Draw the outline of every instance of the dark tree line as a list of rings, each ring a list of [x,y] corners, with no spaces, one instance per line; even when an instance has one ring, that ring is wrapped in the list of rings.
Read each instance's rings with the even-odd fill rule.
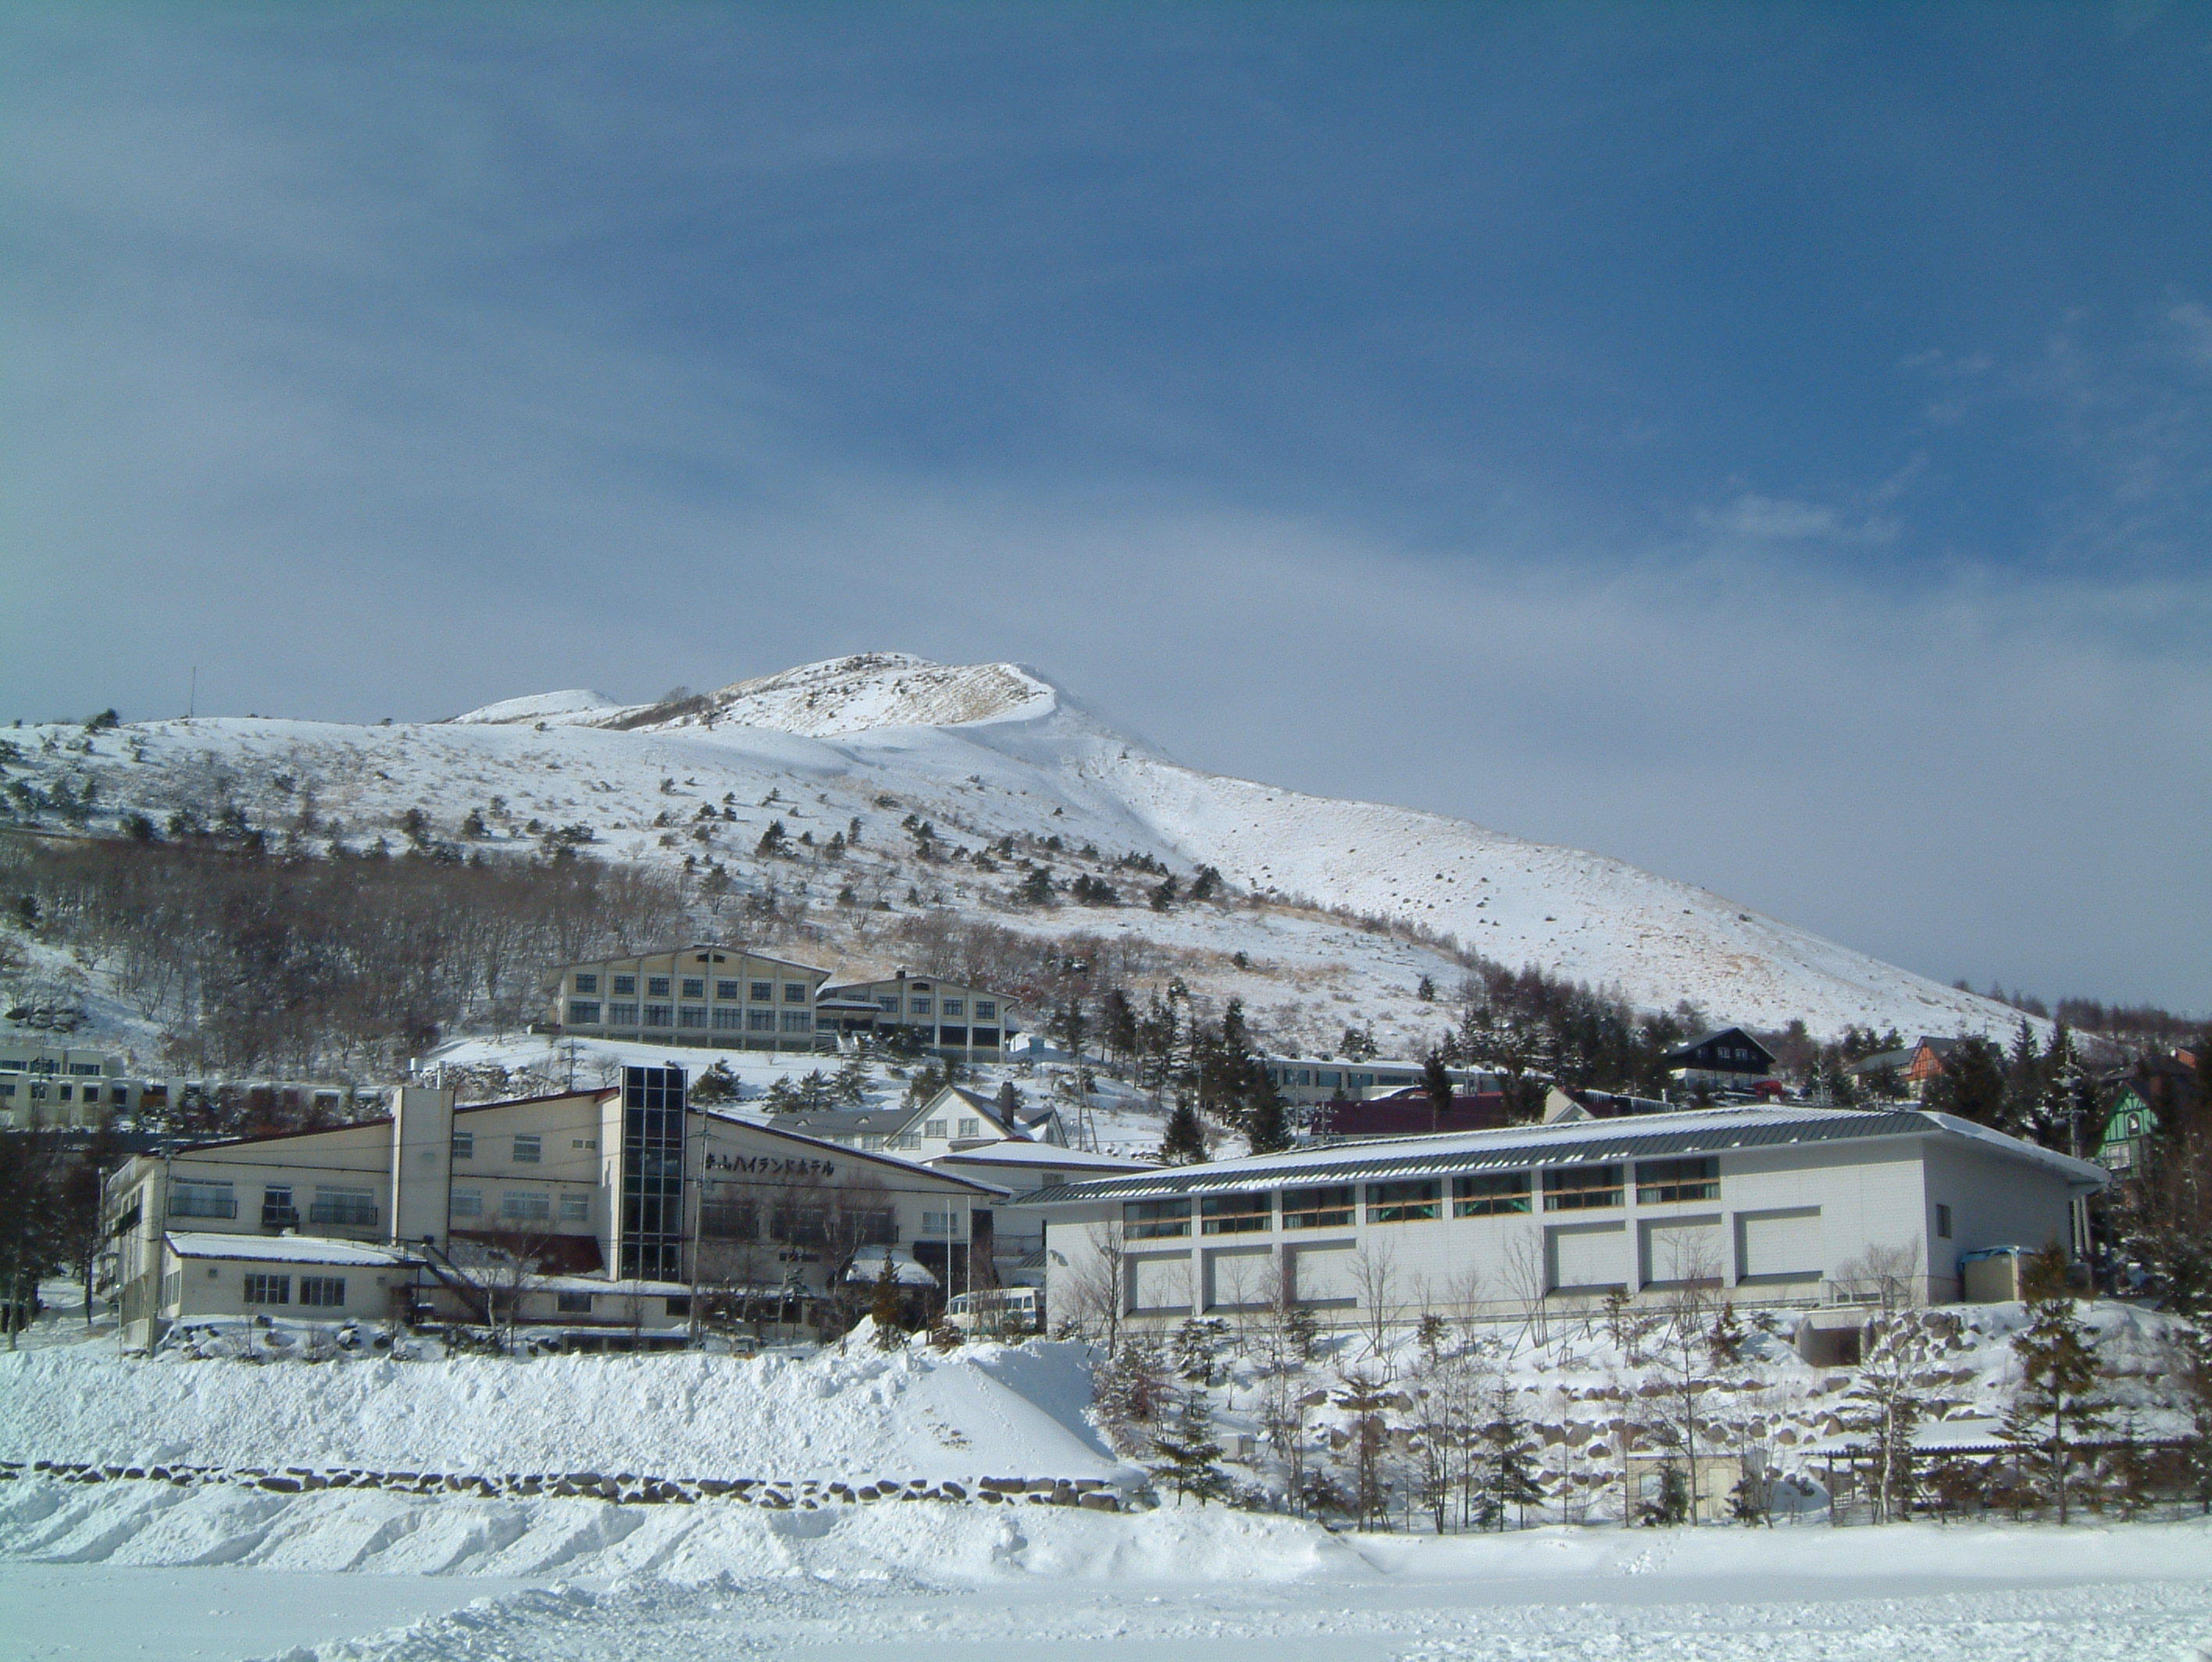
[[[342,1077],[383,1076],[457,1026],[515,1027],[540,1016],[544,976],[551,965],[657,944],[684,924],[683,900],[672,881],[647,869],[573,859],[450,863],[420,855],[336,859],[281,856],[254,846],[88,841],[9,848],[17,913],[37,930],[68,942],[109,975],[116,994],[164,1028],[166,1060],[182,1070]]]

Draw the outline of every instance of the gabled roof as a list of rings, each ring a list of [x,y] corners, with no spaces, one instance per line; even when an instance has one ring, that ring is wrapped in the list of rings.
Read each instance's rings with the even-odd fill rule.
[[[1630,1119],[1589,1119],[1347,1143],[1279,1155],[1253,1156],[1068,1185],[1021,1198],[1017,1204],[1139,1198],[1233,1191],[1270,1183],[1315,1183],[1472,1173],[1547,1164],[1595,1162],[1879,1137],[1948,1136],[2057,1171],[2083,1189],[2100,1188],[2108,1179],[2102,1168],[1944,1114],[1923,1110],[1859,1111],[1795,1107],[1697,1110]]]
[[[1707,1045],[1725,1039],[1737,1040],[1753,1048],[1771,1063],[1775,1059],[1771,1050],[1746,1030],[1736,1025],[1708,1031],[1689,1040],[1663,1057],[1662,1061],[1671,1062],[1679,1058],[1685,1058]]]
[[[1024,1139],[1006,1139],[929,1157],[924,1163],[934,1167],[948,1163],[971,1163],[980,1166],[1007,1165],[1064,1170],[1088,1168],[1124,1173],[1152,1169],[1152,1162],[1099,1154]]]

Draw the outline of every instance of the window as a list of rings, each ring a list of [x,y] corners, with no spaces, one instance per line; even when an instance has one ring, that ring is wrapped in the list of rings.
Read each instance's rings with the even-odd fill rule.
[[[713,1010],[712,1028],[719,1031],[736,1031],[741,1027],[742,1010],[733,1006],[718,1004]]]
[[[596,994],[599,991],[599,975],[595,973],[578,973],[573,978],[573,991],[579,994]]]
[[[667,1004],[648,1002],[643,1004],[643,1026],[649,1028],[669,1028],[672,1022],[672,1006]]]
[[[1454,1180],[1453,1216],[1462,1217],[1528,1213],[1531,1210],[1531,1180],[1528,1172],[1461,1177]]]
[[[670,1295],[665,1301],[666,1313],[669,1317],[688,1319],[690,1313],[690,1298],[687,1295]]]
[[[1199,1204],[1202,1234],[1217,1234],[1266,1231],[1273,1222],[1273,1196],[1265,1191],[1255,1192],[1204,1198]],[[1056,1180],[1047,1176],[1048,1185]]]
[[[812,1027],[811,1018],[805,1010],[783,1010],[781,1018],[781,1029],[783,1033],[804,1034],[811,1033]]]
[[[635,1026],[638,1021],[639,1005],[633,1002],[617,1002],[609,1004],[607,1025],[617,1027]]]
[[[969,1029],[972,1047],[996,1047],[1000,1041],[1000,1032],[997,1028],[979,1027]]]
[[[922,1214],[921,1234],[927,1237],[949,1238],[957,1234],[957,1214],[951,1211],[925,1210]],[[1187,1233],[1187,1221],[1182,1232]]]
[[[590,1315],[592,1307],[592,1295],[590,1291],[562,1289],[556,1292],[556,1313]]]
[[[975,1137],[981,1136],[981,1122],[978,1117],[963,1117],[958,1121],[958,1136],[962,1137]]]
[[[1187,1198],[1125,1203],[1124,1212],[1125,1235],[1130,1240],[1187,1237],[1190,1233],[1190,1203]]]
[[[967,1042],[967,1030],[965,1027],[947,1026],[939,1028],[939,1042],[946,1047],[965,1048]]]
[[[773,1002],[773,985],[767,981],[754,981],[750,984],[749,996],[752,1002],[760,1003]]]
[[[550,1216],[550,1198],[549,1192],[508,1191],[502,1193],[501,1214],[502,1220],[515,1222],[549,1222]]]
[[[596,1000],[573,1000],[569,1003],[568,1019],[570,1025],[590,1026],[600,1025],[602,1005]]]
[[[617,974],[611,977],[611,992],[617,996],[635,996],[637,990],[635,975]]]
[[[1544,1173],[1545,1210],[1554,1210],[1616,1208],[1622,1204],[1622,1168],[1620,1164],[1552,1168]]]
[[[472,1160],[474,1153],[474,1136],[471,1131],[454,1131],[452,1135],[452,1157],[455,1160]]]
[[[757,1211],[754,1201],[739,1197],[737,1192],[715,1184],[708,1186],[699,1211],[699,1233],[707,1239],[749,1241],[757,1239]]]
[[[266,1229],[297,1228],[301,1220],[294,1202],[293,1189],[289,1186],[270,1186],[264,1188],[261,1212],[261,1227]]]
[[[1048,1189],[1060,1187],[1066,1180],[1064,1174],[1057,1172],[1045,1172],[1041,1174],[1039,1187]]]
[[[775,1011],[767,1009],[749,1009],[746,1013],[746,1031],[767,1033],[774,1030]]]
[[[318,1185],[310,1210],[310,1221],[314,1223],[355,1228],[374,1227],[377,1222],[378,1210],[373,1189]]]
[[[909,998],[908,1004],[909,1014],[921,1016],[927,1016],[932,1015],[933,1001],[927,998]]]
[[[588,1223],[591,1218],[591,1195],[584,1192],[568,1192],[561,1195],[560,1215],[563,1223],[578,1222]]]
[[[707,1025],[707,1010],[704,1005],[685,1004],[679,1007],[678,1025],[681,1028],[693,1029],[704,1029]]]
[[[896,1016],[899,1010],[899,999],[896,994],[879,996],[876,1001],[878,1010]]]
[[[1371,1223],[1435,1220],[1441,1216],[1440,1184],[1433,1179],[1369,1184],[1367,1192],[1367,1221]]]
[[[516,1134],[513,1139],[513,1159],[515,1163],[539,1163],[542,1159],[542,1137],[537,1134]]]
[[[598,1146],[597,1138],[571,1138],[572,1149],[596,1151]]]
[[[455,1218],[481,1216],[483,1210],[482,1191],[474,1187],[455,1187],[450,1192],[449,1215]]]
[[[784,1002],[787,1004],[804,1004],[807,1002],[807,987],[803,984],[794,984],[786,983],[783,987]]]
[[[1716,1200],[1719,1196],[1718,1163],[1716,1156],[1660,1161],[1638,1161],[1635,1168],[1638,1205],[1650,1205]]]
[[[672,978],[665,975],[647,977],[646,997],[655,998],[667,998],[671,994]]]
[[[732,979],[716,980],[714,997],[717,1000],[733,1002],[740,999],[740,982]]]
[[[286,1305],[289,1303],[290,1277],[284,1275],[250,1272],[244,1276],[243,1301],[248,1304]]]
[[[172,1186],[169,1204],[170,1215],[179,1216],[234,1218],[237,1216],[234,1191],[231,1182],[179,1181]]]
[[[947,1019],[964,1018],[965,1000],[957,998],[945,998],[941,1001],[941,1015]]]
[[[338,1277],[304,1276],[301,1278],[299,1302],[305,1307],[331,1308],[341,1307],[346,1302],[344,1278]]]
[[[974,1017],[975,1021],[987,1022],[994,1022],[998,1019],[995,1000],[979,999],[975,1001]]]
[[[903,1132],[893,1136],[887,1139],[887,1146],[894,1150],[908,1151],[917,1149],[921,1144],[921,1137],[913,1132]]]
[[[1286,1229],[1350,1227],[1354,1218],[1354,1187],[1350,1184],[1285,1190],[1282,1195],[1283,1224]]]
[[[924,1135],[931,1138],[942,1139],[948,1137],[948,1120],[945,1119],[932,1119],[925,1122]]]
[[[705,988],[705,978],[696,977],[684,977],[682,982],[681,996],[686,999],[704,999],[706,996]]]
[[[1953,1219],[1952,1210],[1949,1205],[1939,1204],[1936,1207],[1936,1232],[1938,1238],[1951,1239],[1953,1234]]]

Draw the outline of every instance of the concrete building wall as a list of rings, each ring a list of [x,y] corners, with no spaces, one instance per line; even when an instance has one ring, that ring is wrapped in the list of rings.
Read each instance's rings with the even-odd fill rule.
[[[1456,1216],[1453,1179],[1437,1178],[1432,1219],[1416,1192],[1359,1182],[1349,1218],[1316,1211],[1314,1228],[1287,1228],[1281,1180],[1254,1186],[1274,1198],[1262,1229],[1210,1228],[1198,1196],[1182,1235],[1146,1234],[1161,1225],[1107,1200],[1048,1206],[1047,1294],[1055,1313],[1096,1301],[1118,1258],[1122,1316],[1144,1323],[1254,1306],[1254,1290],[1287,1283],[1293,1296],[1331,1319],[1351,1320],[1380,1299],[1407,1312],[1424,1306],[1498,1315],[1516,1313],[1535,1299],[1568,1308],[1589,1306],[1617,1287],[1640,1302],[1661,1301],[1684,1284],[1710,1285],[1745,1304],[1815,1304],[1869,1295],[1879,1276],[1902,1277],[1916,1300],[1958,1298],[1958,1252],[2016,1241],[2021,1231],[2066,1242],[2074,1213],[2067,1178],[2021,1160],[1928,1137],[1765,1146],[1717,1154],[1717,1186],[1641,1183],[1660,1163],[1621,1160],[1619,1204],[1569,1208],[1547,1204],[1540,1168],[1531,1168],[1529,1210]],[[1952,1239],[1936,1237],[1937,1195],[1948,1196]]]
[[[673,1045],[708,1046],[723,1048],[811,1051],[817,1046],[814,1003],[830,972],[724,944],[698,943],[670,951],[563,966],[558,974],[549,1016],[560,1029],[580,1035]]]
[[[184,1258],[170,1252],[156,1313],[163,1323],[258,1313],[298,1321],[385,1320],[396,1315],[395,1292],[407,1283],[410,1271],[404,1266],[336,1265],[246,1259]],[[311,1304],[306,1299],[319,1292],[325,1301]],[[339,1289],[343,1292],[332,1302],[330,1295]]]

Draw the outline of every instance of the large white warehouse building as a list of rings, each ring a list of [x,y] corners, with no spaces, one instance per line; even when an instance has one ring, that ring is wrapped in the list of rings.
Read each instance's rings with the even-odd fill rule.
[[[1794,1107],[1686,1111],[1641,1119],[1579,1121],[1352,1143],[1063,1185],[1018,1201],[1046,1221],[1046,1287],[1055,1316],[1079,1315],[1113,1299],[1121,1318],[1143,1323],[1295,1301],[1332,1320],[1357,1320],[1376,1306],[1506,1315],[1542,1302],[1584,1307],[1618,1289],[1646,1302],[1689,1285],[1720,1288],[1741,1302],[1811,1304],[1856,1298],[1878,1279],[1931,1303],[1961,1296],[1963,1258],[1990,1248],[2082,1246],[2082,1201],[2106,1181],[2102,1169],[1946,1115],[1917,1110],[1856,1111]]]

